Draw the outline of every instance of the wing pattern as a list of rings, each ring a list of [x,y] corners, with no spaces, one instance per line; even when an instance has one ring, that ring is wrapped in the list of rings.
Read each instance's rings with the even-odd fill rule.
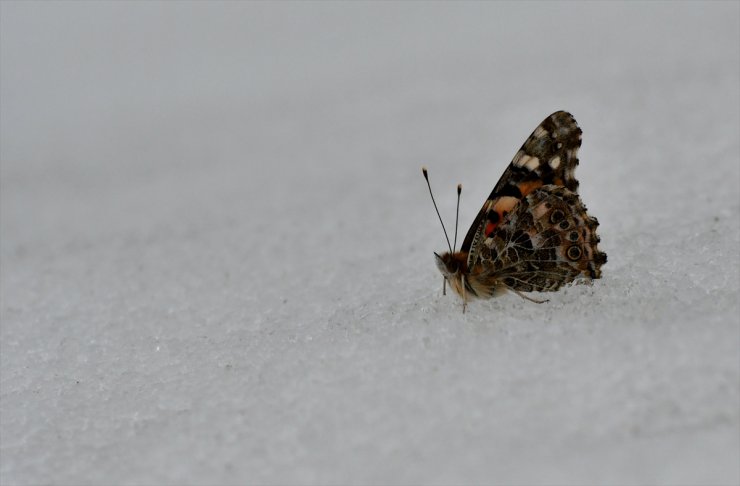
[[[552,185],[547,185],[533,191],[518,204],[514,212],[509,214],[493,233],[484,240],[472,273],[478,275],[480,279],[501,282],[507,287],[521,292],[558,290],[561,286],[577,279],[591,280],[601,277],[601,267],[606,261],[606,254],[598,250],[597,219],[589,216],[586,208],[576,193],[564,187]]]
[[[572,115],[563,111],[558,111],[545,119],[528,138],[514,157],[477,215],[462,244],[461,251],[468,253],[468,266],[472,267],[477,259],[481,242],[490,236],[496,228],[523,198],[536,189],[545,185],[561,186],[576,194],[579,182],[575,178],[575,169],[578,164],[578,150],[581,144],[582,132]]]

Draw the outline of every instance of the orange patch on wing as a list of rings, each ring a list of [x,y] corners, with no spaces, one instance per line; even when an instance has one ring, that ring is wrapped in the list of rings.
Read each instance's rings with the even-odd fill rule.
[[[497,225],[489,221],[486,226],[485,230],[484,231],[485,236],[488,237],[490,236],[496,227]]]
[[[502,196],[497,200],[493,206],[494,210],[499,213],[499,216],[503,217],[503,211],[509,212],[519,203],[519,199],[514,197],[508,196]]]
[[[543,184],[541,180],[532,180],[534,181],[529,181],[518,183],[518,187],[523,196],[526,196],[534,190],[542,186]]]
[[[487,211],[494,211],[499,215],[498,220],[496,223],[488,221],[484,229],[484,235],[488,238],[503,219],[505,213],[510,212],[518,203],[520,199],[510,196],[504,196],[488,202]]]

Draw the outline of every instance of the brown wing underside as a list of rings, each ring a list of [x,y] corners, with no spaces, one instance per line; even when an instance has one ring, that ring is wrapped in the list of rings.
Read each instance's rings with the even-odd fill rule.
[[[595,279],[601,277],[601,266],[606,262],[607,256],[597,248],[599,237],[595,234],[599,221],[588,215],[585,207],[577,194],[563,187],[548,185],[537,189],[521,201],[514,211],[496,229],[492,235],[484,240],[473,271],[480,280],[503,283],[507,287],[519,291],[554,291],[576,279]]]

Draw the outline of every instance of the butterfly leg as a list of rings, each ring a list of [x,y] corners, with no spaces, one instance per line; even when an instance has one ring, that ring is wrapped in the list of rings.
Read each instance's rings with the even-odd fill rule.
[[[465,277],[466,276],[462,275],[461,280],[462,285],[461,286],[462,290],[463,306],[463,313],[464,315],[466,311],[467,301],[466,290]]]
[[[443,295],[446,295],[446,284],[447,280],[444,276],[443,278]]]
[[[541,300],[534,299],[525,295],[522,293],[516,290],[510,289],[512,290],[519,296],[524,299],[538,304],[549,302],[549,299]]]

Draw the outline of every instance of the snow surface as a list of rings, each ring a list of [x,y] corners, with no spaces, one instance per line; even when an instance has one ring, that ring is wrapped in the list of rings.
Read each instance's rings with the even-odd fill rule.
[[[416,483],[587,484],[737,484],[740,480],[740,27],[740,3],[377,3],[1,3],[1,292],[0,484],[53,484]],[[463,182],[462,233],[504,168],[537,123],[557,109],[571,110],[585,133],[578,176],[584,201],[600,222],[601,247],[609,256],[602,281],[549,295],[551,302],[538,306],[513,295],[473,303],[464,316],[458,298],[444,295],[431,253],[446,248],[420,170],[426,163],[446,224],[453,224],[455,183]]]

